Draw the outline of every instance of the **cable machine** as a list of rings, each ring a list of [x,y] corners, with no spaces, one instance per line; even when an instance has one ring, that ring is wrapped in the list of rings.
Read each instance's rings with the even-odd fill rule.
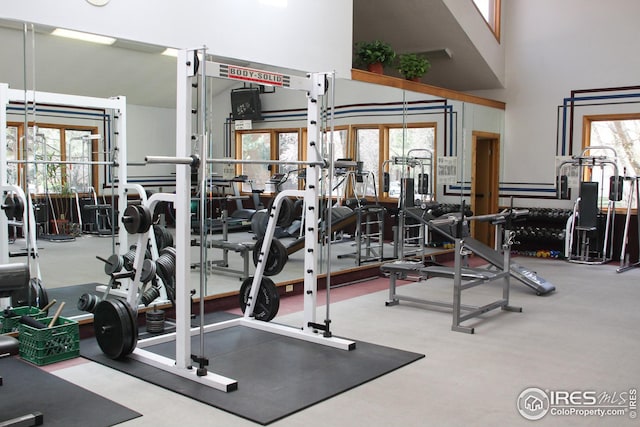
[[[622,190],[623,182],[618,173],[617,160],[617,153],[612,147],[600,146],[591,146],[585,148],[579,156],[575,156],[560,163],[557,170],[558,194],[561,199],[570,199],[569,176],[566,171],[569,167],[574,169],[572,176],[578,176],[578,194],[574,203],[573,212],[567,222],[567,229],[565,245],[565,253],[569,262],[589,264],[604,264],[612,259],[615,211],[615,202],[622,200]],[[610,176],[608,196],[604,194],[606,167],[610,167],[613,172]],[[613,156],[591,154],[595,150],[601,150],[613,152]],[[600,169],[599,180],[594,180],[594,169]]]
[[[398,200],[398,221],[395,232],[394,258],[403,258],[416,255],[424,255],[425,244],[428,238],[427,229],[424,224],[411,220],[407,222],[406,209],[416,206],[416,202],[421,206],[433,201],[433,178],[434,174],[433,151],[426,148],[424,149],[412,149],[407,152],[407,156],[394,157],[383,162],[383,170],[391,165],[402,166],[404,170],[400,178],[400,192]],[[390,172],[386,171],[383,174],[383,191],[389,193],[391,177]],[[411,252],[406,251],[407,247],[418,248]]]

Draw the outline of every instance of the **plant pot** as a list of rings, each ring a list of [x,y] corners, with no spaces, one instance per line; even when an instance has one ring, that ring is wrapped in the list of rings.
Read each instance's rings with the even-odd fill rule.
[[[413,77],[411,78],[406,79],[413,82],[419,82],[421,81],[421,77]]]
[[[367,65],[367,70],[370,72],[379,74],[383,74],[384,72],[384,67],[382,63],[378,62],[370,64]]]

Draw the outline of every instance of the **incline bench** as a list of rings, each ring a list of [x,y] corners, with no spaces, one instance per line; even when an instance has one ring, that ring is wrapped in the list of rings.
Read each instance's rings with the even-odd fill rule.
[[[452,330],[461,332],[474,333],[474,327],[460,325],[465,321],[497,308],[507,311],[521,312],[522,308],[509,305],[510,275],[510,248],[513,236],[509,230],[505,230],[504,239],[501,253],[469,237],[456,238],[439,226],[444,225],[455,225],[461,221],[476,219],[488,221],[502,220],[510,215],[523,215],[523,213],[513,210],[509,213],[504,213],[479,217],[456,217],[452,216],[445,219],[427,220],[419,213],[414,213],[407,209],[408,214],[419,221],[445,235],[451,240],[455,242],[454,257],[454,267],[436,266],[425,266],[422,262],[408,261],[396,261],[384,264],[380,267],[382,272],[389,275],[390,279],[389,288],[389,299],[386,303],[387,306],[396,305],[402,300],[433,306],[452,308],[453,313]],[[416,275],[421,278],[438,277],[454,278],[453,302],[435,301],[400,295],[396,292],[396,280],[410,275]],[[462,291],[491,281],[504,280],[502,291],[502,298],[481,306],[470,306],[462,303]],[[469,251],[476,254],[491,264],[493,269],[463,267],[463,251]]]

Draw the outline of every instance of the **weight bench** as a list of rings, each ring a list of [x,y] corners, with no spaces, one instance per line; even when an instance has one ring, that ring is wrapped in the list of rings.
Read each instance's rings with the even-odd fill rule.
[[[99,235],[111,235],[112,231],[108,227],[108,219],[112,212],[112,206],[108,204],[94,204],[83,206],[83,210],[95,215],[95,222],[89,222],[86,224],[89,228],[86,232],[92,233],[96,233]]]
[[[522,308],[509,305],[510,275],[510,240],[505,236],[501,253],[469,237],[455,237],[443,230],[440,223],[426,220],[420,216],[407,211],[409,215],[433,228],[437,228],[440,233],[455,242],[454,257],[454,267],[434,266],[426,266],[421,262],[397,261],[383,264],[380,268],[382,272],[389,275],[389,299],[386,303],[387,306],[396,305],[402,300],[432,306],[451,308],[453,313],[452,330],[461,332],[474,333],[474,328],[461,325],[463,322],[492,310],[499,308],[504,311],[522,312]],[[409,275],[416,275],[421,278],[438,277],[453,278],[453,302],[441,301],[435,301],[407,296],[399,295],[396,290],[396,279],[405,278]],[[500,299],[481,306],[473,306],[462,303],[462,291],[493,281],[500,279],[504,282]],[[467,251],[477,254],[498,269],[471,268],[463,266],[463,254]],[[452,226],[457,225],[463,218],[452,218],[448,220]]]
[[[208,260],[206,267],[209,269],[223,272],[234,275],[238,275],[241,281],[249,277],[249,264],[250,252],[254,249],[255,243],[251,242],[246,242],[236,243],[223,240],[207,239],[206,247],[210,249],[223,249],[223,257],[219,260]],[[232,251],[241,255],[243,259],[243,270],[237,270],[229,268],[228,255],[230,251]],[[192,246],[200,246],[199,242],[195,241],[192,241]]]
[[[19,291],[24,292],[29,287],[30,277],[29,269],[27,264],[18,263],[8,264],[0,265],[0,298],[10,298],[14,292]],[[0,427],[35,426],[43,425],[43,413],[35,412],[4,421],[0,420]],[[19,341],[14,337],[7,335],[0,335],[0,358],[17,355],[19,352]],[[3,386],[3,379],[0,375],[0,386]]]

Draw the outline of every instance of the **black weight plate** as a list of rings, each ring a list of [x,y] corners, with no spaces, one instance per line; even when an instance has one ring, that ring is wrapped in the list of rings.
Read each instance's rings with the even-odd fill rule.
[[[46,290],[39,279],[35,278],[30,278],[28,287],[22,289],[13,293],[12,298],[12,306],[16,307],[21,306],[31,306],[41,308],[45,307],[49,302]]]
[[[118,300],[124,308],[124,310],[128,315],[130,323],[129,324],[131,332],[130,336],[125,336],[125,338],[129,337],[130,339],[125,344],[124,352],[123,356],[131,353],[135,348],[137,344],[138,336],[138,331],[137,318],[136,314],[131,307],[126,301],[122,300]]]
[[[49,304],[49,300],[47,292],[41,280],[37,278],[31,278],[31,282],[35,285],[33,285],[37,292],[37,306],[42,309],[44,307]]]
[[[156,268],[156,264],[153,260],[149,259],[145,259],[143,263],[140,279],[142,283],[146,284],[150,281],[155,278],[157,269]]]
[[[264,275],[269,276],[276,275],[282,271],[288,259],[288,255],[286,247],[277,239],[272,239],[264,270]],[[260,256],[260,252],[262,248],[263,239],[259,239],[254,246],[253,257],[254,265],[257,266]]]
[[[162,228],[159,225],[155,224],[152,226],[153,230],[157,249],[160,250],[166,246],[164,242],[164,236],[162,232]]]
[[[270,321],[275,317],[279,309],[279,294],[276,286],[272,280],[266,277],[263,277],[260,284],[260,288],[258,292],[257,301],[254,307],[253,316],[256,320],[265,321]],[[245,311],[251,290],[253,279],[253,277],[249,277],[242,282],[239,295],[240,301],[240,306],[243,313]]]
[[[128,205],[123,214],[122,221],[124,226],[126,230],[129,234],[137,234],[139,231],[142,218],[140,217],[140,213],[135,205]]]
[[[292,222],[294,218],[294,202],[288,198],[283,198],[281,204],[279,213],[276,224],[284,228],[288,227]],[[269,203],[266,210],[270,213],[275,199],[272,199]]]
[[[261,238],[265,235],[269,217],[268,210],[260,210],[253,215],[251,219],[251,229],[254,234],[257,238]]]
[[[119,299],[107,299],[99,302],[96,306],[94,312],[94,331],[96,339],[103,353],[112,359],[119,359],[130,353],[134,332],[131,318],[123,301]]]
[[[117,254],[111,254],[107,260],[104,267],[105,274],[109,275],[109,276],[113,274],[121,271],[124,266],[124,258]]]
[[[98,302],[98,298],[95,294],[83,293],[80,297],[77,303],[78,310],[93,313],[95,309],[95,307]]]
[[[15,217],[15,204],[14,199],[12,195],[7,195],[4,200],[3,203],[3,209],[8,219],[14,219]]]
[[[24,204],[21,198],[16,194],[14,194],[13,197],[13,202],[14,208],[13,214],[16,220],[22,220],[22,219],[24,212]]]
[[[151,213],[147,207],[142,205],[137,205],[136,207],[139,213],[141,219],[140,226],[138,233],[146,233],[150,229],[152,224],[152,220]]]

